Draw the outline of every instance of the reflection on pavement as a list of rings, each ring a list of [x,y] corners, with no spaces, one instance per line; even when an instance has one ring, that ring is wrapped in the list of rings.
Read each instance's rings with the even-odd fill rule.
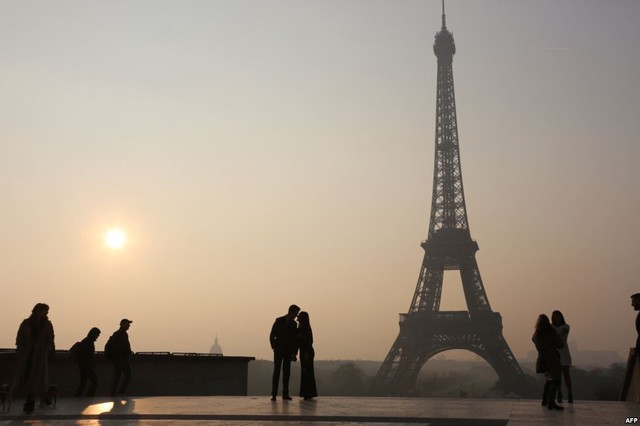
[[[105,402],[103,403],[95,404],[87,406],[81,413],[83,415],[98,415],[107,412],[111,411],[114,405],[114,402]]]

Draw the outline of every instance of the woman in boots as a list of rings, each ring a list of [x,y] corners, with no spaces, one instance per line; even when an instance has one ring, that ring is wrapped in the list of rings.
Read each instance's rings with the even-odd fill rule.
[[[544,373],[546,380],[543,393],[542,404],[547,406],[548,410],[562,410],[563,407],[555,403],[555,395],[559,388],[561,369],[560,355],[558,350],[564,346],[562,341],[552,326],[548,318],[545,314],[541,314],[538,318],[532,339],[538,352],[538,358],[536,364],[536,373]]]

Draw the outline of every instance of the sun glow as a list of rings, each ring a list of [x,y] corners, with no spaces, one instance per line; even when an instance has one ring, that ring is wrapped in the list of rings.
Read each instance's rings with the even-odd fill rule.
[[[112,228],[107,231],[104,236],[104,242],[107,247],[112,250],[119,250],[123,248],[126,244],[127,240],[127,236],[121,229],[117,228]]]

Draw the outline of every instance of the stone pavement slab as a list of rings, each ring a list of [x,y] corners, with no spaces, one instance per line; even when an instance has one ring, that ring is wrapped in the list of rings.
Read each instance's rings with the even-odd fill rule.
[[[14,401],[12,411],[0,413],[0,426],[17,424],[48,425],[93,425],[97,426],[116,425],[278,425],[360,425],[365,424],[382,425],[483,426],[583,425],[612,425],[625,424],[627,418],[640,418],[640,404],[624,402],[577,401],[573,404],[565,404],[565,411],[550,411],[541,406],[538,400],[506,399],[474,399],[339,397],[321,397],[314,401],[305,401],[295,397],[293,401],[270,401],[269,397],[244,397],[211,396],[207,397],[133,397],[124,399],[100,398],[64,398],[59,400],[56,408],[39,408],[31,415],[21,414],[22,400]]]

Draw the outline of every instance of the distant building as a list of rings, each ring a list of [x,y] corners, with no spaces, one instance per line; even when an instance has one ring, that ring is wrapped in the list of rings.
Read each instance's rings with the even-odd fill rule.
[[[580,350],[576,341],[569,341],[569,347],[573,365],[580,367],[608,367],[612,364],[617,363],[623,363],[624,360],[617,351],[591,350]],[[537,352],[533,350],[527,353],[526,361],[536,360]]]
[[[217,335],[216,335],[214,344],[212,346],[209,352],[212,354],[221,355],[223,355],[223,352],[221,347],[219,344]]]

